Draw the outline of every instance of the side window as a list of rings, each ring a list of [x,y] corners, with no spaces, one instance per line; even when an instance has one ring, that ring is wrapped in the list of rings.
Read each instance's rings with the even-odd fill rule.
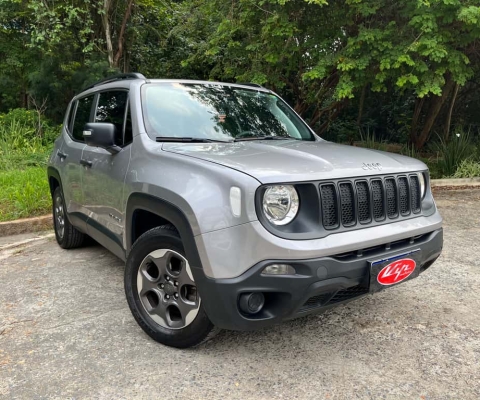
[[[83,129],[85,124],[90,121],[90,113],[94,97],[93,95],[82,98],[77,101],[77,107],[74,121],[73,125],[72,134],[73,138],[78,141],[84,141],[83,134]]]
[[[128,98],[128,92],[124,91],[110,91],[100,93],[95,118],[95,122],[105,122],[114,124],[116,127],[116,137],[115,141],[118,146],[123,146],[123,131],[126,106]]]

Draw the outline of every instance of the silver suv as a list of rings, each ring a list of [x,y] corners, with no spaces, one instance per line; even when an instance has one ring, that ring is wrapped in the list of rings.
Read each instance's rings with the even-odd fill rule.
[[[133,316],[144,331],[155,340],[166,345],[183,348],[196,345],[213,336],[220,328],[242,330],[261,328],[286,320],[318,312],[416,277],[439,257],[443,244],[442,223],[430,190],[427,166],[420,161],[400,155],[330,143],[316,136],[295,112],[273,92],[257,85],[178,80],[151,80],[135,73],[120,75],[98,82],[75,97],[68,106],[61,136],[57,139],[48,166],[56,238],[60,246],[67,249],[81,246],[87,234],[126,262],[125,292]]]

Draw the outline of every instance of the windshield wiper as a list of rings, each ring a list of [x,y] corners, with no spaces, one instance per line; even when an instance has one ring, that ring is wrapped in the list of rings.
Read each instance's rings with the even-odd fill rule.
[[[241,141],[260,140],[300,140],[295,138],[290,137],[276,136],[254,136],[252,137],[236,138],[235,140],[236,142]]]
[[[165,137],[159,136],[161,137],[156,137],[156,142],[171,142],[192,143],[230,143],[233,141],[227,141],[211,139],[204,138],[184,137]]]

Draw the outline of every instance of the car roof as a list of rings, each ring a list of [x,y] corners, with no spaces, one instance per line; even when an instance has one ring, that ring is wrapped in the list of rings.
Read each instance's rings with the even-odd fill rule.
[[[217,85],[235,87],[240,87],[252,89],[256,89],[262,91],[269,92],[269,90],[265,88],[260,85],[252,83],[234,83],[215,81],[196,80],[182,79],[149,79],[145,82],[152,83],[181,83],[192,84],[213,85]]]
[[[138,82],[151,83],[183,83],[190,84],[213,85],[217,85],[233,87],[247,88],[252,90],[256,90],[264,92],[269,92],[269,90],[257,84],[251,83],[233,83],[214,81],[195,80],[183,79],[148,79],[143,75],[139,73],[128,73],[124,74],[120,74],[105,78],[89,86],[80,92],[75,98],[82,97],[85,95],[111,88],[128,88],[133,84],[138,84]]]

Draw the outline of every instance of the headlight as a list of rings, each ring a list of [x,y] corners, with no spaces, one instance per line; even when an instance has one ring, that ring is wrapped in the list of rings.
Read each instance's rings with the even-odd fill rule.
[[[275,225],[285,225],[292,221],[298,213],[299,205],[299,200],[297,192],[293,186],[289,185],[268,186],[263,196],[263,208],[265,215],[269,221]]]
[[[421,199],[423,199],[426,191],[426,182],[425,177],[423,173],[418,173],[419,183],[420,187]]]

